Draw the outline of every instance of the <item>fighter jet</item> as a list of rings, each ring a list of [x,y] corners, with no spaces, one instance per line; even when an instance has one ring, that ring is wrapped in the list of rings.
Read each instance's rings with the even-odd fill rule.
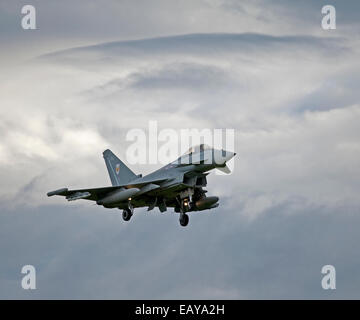
[[[56,195],[65,197],[69,201],[82,199],[95,201],[97,205],[107,208],[117,208],[122,210],[122,218],[126,221],[130,220],[134,212],[134,208],[148,207],[148,212],[156,207],[163,213],[169,208],[174,208],[174,212],[179,213],[179,221],[181,226],[187,226],[189,222],[188,212],[201,211],[218,207],[219,198],[215,196],[206,196],[207,176],[212,169],[218,169],[226,173],[231,173],[226,164],[236,153],[223,150],[214,149],[204,144],[191,148],[183,155],[171,163],[145,176],[137,175],[130,169],[109,149],[104,151],[103,155],[110,178],[112,186],[98,188],[71,190],[64,188],[46,193],[50,197]]]

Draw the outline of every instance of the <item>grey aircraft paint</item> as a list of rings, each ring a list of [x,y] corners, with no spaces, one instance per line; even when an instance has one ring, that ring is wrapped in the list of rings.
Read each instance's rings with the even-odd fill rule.
[[[97,204],[107,208],[117,208],[123,210],[123,220],[129,221],[134,212],[134,208],[148,207],[148,211],[158,207],[161,212],[165,212],[169,206],[180,214],[179,222],[183,226],[187,226],[189,219],[187,212],[207,210],[218,207],[219,198],[215,196],[207,197],[204,188],[207,184],[206,177],[211,170],[216,168],[226,173],[230,172],[225,163],[237,154],[228,151],[213,149],[201,144],[200,146],[194,147],[176,160],[144,177],[137,175],[131,170],[110,150],[104,150],[103,155],[112,185],[111,187],[107,187],[88,189],[70,190],[63,188],[46,193],[49,197],[54,195],[65,196],[68,201],[72,201],[82,199],[96,201]]]

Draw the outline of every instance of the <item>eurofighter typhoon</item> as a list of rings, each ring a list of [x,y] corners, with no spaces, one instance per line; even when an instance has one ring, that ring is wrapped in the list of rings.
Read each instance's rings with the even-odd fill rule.
[[[212,169],[218,169],[226,173],[231,173],[226,164],[236,153],[223,150],[217,150],[202,144],[192,148],[178,159],[159,169],[145,176],[137,175],[109,150],[104,150],[103,155],[110,178],[112,186],[98,188],[71,190],[64,188],[46,193],[50,197],[56,195],[65,197],[69,201],[82,199],[95,201],[97,205],[107,208],[117,208],[123,210],[122,214],[123,220],[129,221],[134,213],[134,208],[147,207],[148,212],[156,207],[163,213],[170,207],[179,214],[179,221],[181,226],[187,226],[189,222],[188,212],[201,211],[218,207],[219,198],[215,196],[206,196],[207,176]]]

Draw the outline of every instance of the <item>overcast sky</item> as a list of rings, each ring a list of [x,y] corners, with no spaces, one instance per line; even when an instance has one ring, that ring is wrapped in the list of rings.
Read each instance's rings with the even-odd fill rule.
[[[30,2],[0,0],[0,262],[0,298],[73,298],[170,299],[359,298],[360,279],[357,275],[360,265],[358,250],[360,217],[360,122],[359,1],[246,1],[224,0],[172,1],[31,1],[37,11],[37,30],[22,30],[21,25],[21,6]],[[190,225],[183,229],[171,209],[166,213],[137,209],[130,223],[122,221],[121,211],[104,209],[86,201],[67,202],[62,198],[46,198],[46,192],[62,187],[76,188],[106,186],[110,184],[101,152],[108,147],[126,161],[126,133],[133,128],[147,129],[149,120],[157,120],[159,129],[235,128],[235,149],[237,153],[232,174],[227,176],[211,174],[208,179],[208,194],[220,196],[220,206],[214,210],[190,214]],[[37,272],[37,290],[27,292],[21,288],[21,267],[28,264],[35,265]],[[337,270],[337,289],[324,291],[321,287],[321,267],[330,264]],[[337,30],[321,29],[322,5],[335,4],[337,15]],[[162,165],[130,166],[137,173],[146,174]]]

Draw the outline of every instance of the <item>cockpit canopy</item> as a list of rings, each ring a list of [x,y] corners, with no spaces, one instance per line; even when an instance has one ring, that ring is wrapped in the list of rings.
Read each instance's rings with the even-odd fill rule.
[[[184,155],[188,155],[193,153],[197,153],[203,151],[212,149],[211,147],[205,144],[199,144],[201,145],[194,146],[189,149],[185,154],[184,152]]]

